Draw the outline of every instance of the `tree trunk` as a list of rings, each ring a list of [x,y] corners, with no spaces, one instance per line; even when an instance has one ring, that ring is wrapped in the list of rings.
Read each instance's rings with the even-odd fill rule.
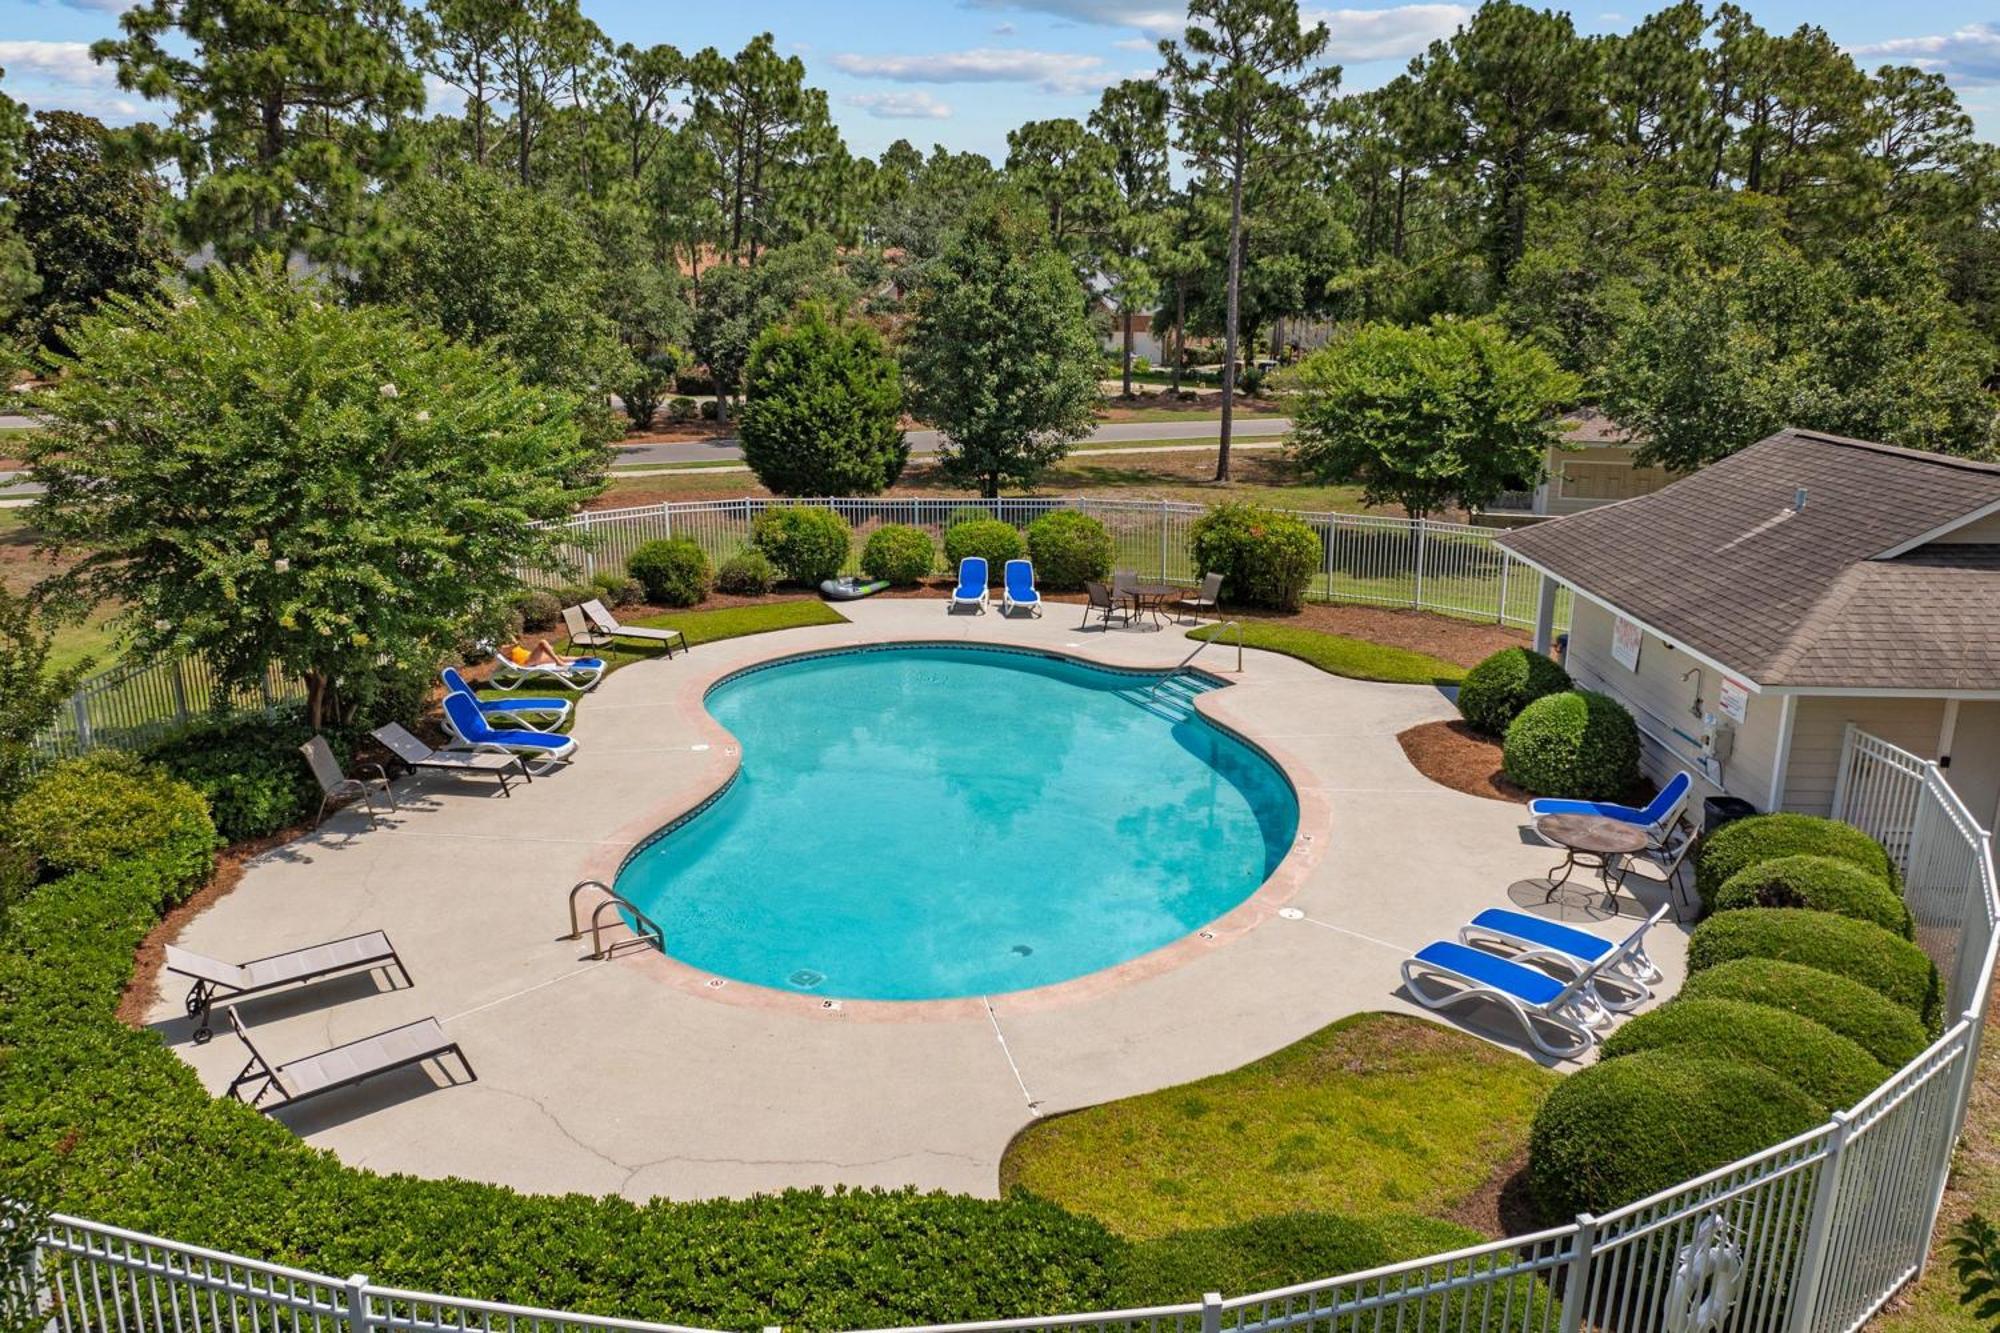
[[[1134,339],[1131,314],[1129,309],[1121,309],[1121,318],[1123,326],[1123,397],[1128,400],[1133,397],[1132,365]]]
[[[1237,355],[1240,299],[1243,178],[1243,158],[1238,131],[1239,147],[1232,161],[1231,197],[1225,338],[1225,362],[1223,373],[1218,455],[1215,482],[1230,481],[1230,456]]]
[[[1185,360],[1185,301],[1186,279],[1183,275],[1175,278],[1175,354],[1171,374],[1171,387],[1177,401],[1182,391],[1182,377]]]
[[[306,688],[309,727],[315,732],[322,730],[328,691],[328,682],[325,676],[316,672],[308,671],[303,673],[303,682]]]
[[[982,479],[981,492],[983,498],[994,499],[999,498],[999,477],[997,473],[988,473]]]
[[[531,141],[530,116],[526,106],[522,103],[516,107],[518,174],[522,187],[529,187],[531,180],[530,149]]]

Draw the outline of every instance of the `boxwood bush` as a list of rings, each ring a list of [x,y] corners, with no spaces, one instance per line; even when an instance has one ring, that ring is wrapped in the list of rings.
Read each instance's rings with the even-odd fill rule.
[[[592,575],[591,583],[607,606],[614,608],[622,608],[636,605],[643,601],[646,591],[640,582],[626,573],[615,570],[601,570]]]
[[[1236,1224],[1179,1233],[1135,1243],[1122,1253],[1114,1268],[1111,1303],[1120,1308],[1200,1301],[1207,1291],[1246,1294],[1321,1277],[1364,1270],[1479,1244],[1485,1237],[1459,1225],[1438,1219],[1404,1216],[1364,1219],[1328,1213],[1297,1213],[1259,1218]],[[1439,1327],[1450,1327],[1454,1320],[1438,1317]]]
[[[1028,554],[1033,563],[1039,586],[1054,591],[1080,591],[1086,581],[1103,581],[1109,576],[1114,558],[1114,543],[1111,534],[1096,517],[1064,509],[1044,515],[1029,525],[1026,536]]]
[[[1696,889],[1704,904],[1709,904],[1723,883],[1737,872],[1756,862],[1803,854],[1834,857],[1852,863],[1881,878],[1900,894],[1900,877],[1886,850],[1873,838],[1848,823],[1792,812],[1742,818],[1704,837],[1696,856]]]
[[[1878,991],[1916,1015],[1933,1038],[1941,1032],[1941,986],[1936,968],[1918,946],[1874,924],[1823,912],[1795,909],[1752,908],[1715,915],[1697,926],[1688,941],[1687,967],[1691,975],[1736,958],[1755,957],[1798,963],[1851,978]]]
[[[1568,1077],[1553,1090],[1536,1115],[1529,1137],[1529,1193],[1544,1221],[1557,1224],[1585,1211],[1599,1214],[1761,1150],[1823,1122],[1829,1110],[1780,1076],[1753,1064],[1664,1048],[1601,1061]]]
[[[145,758],[202,793],[220,838],[231,843],[265,836],[306,820],[317,810],[322,794],[298,748],[313,735],[299,708],[285,707],[268,716],[253,714],[201,724],[148,749]],[[348,757],[347,745],[339,734],[327,738],[344,768]]]
[[[905,586],[919,583],[932,572],[935,560],[935,546],[928,532],[920,528],[899,524],[885,524],[872,533],[864,547],[860,561],[862,570],[869,578],[885,580],[891,584]]]
[[[1495,738],[1504,736],[1510,724],[1526,706],[1547,695],[1571,691],[1572,679],[1553,659],[1524,647],[1510,647],[1495,652],[1472,668],[1461,683],[1456,703],[1461,715],[1474,730]]]
[[[1859,981],[1802,964],[1764,958],[1744,957],[1714,965],[1687,979],[1680,992],[1680,1000],[1713,999],[1745,1001],[1801,1015],[1856,1042],[1887,1068],[1898,1069],[1922,1052],[1930,1040],[1919,1020],[1906,1008]]]
[[[1506,776],[1533,795],[1596,800],[1615,799],[1625,795],[1638,781],[1639,737],[1632,715],[1610,696],[1590,691],[1568,691],[1545,696],[1527,705],[1507,728],[1503,745],[1503,768]]]
[[[712,586],[712,570],[707,555],[696,542],[682,537],[646,542],[631,553],[627,563],[628,571],[642,586],[648,599],[656,604],[675,607],[694,606],[706,598]]]
[[[541,589],[524,589],[514,596],[511,606],[520,619],[522,629],[532,631],[544,631],[560,623],[564,604],[554,592]]]
[[[1246,502],[1232,502],[1212,506],[1190,528],[1190,552],[1199,571],[1223,575],[1222,597],[1239,603],[1285,610],[1299,610],[1313,575],[1323,560],[1321,538],[1298,517]]]
[[[1789,907],[1808,908],[1872,922],[1907,939],[1914,939],[1914,923],[1908,908],[1885,879],[1844,860],[1826,856],[1803,854],[1756,862],[1736,872],[1719,887],[1708,907],[1716,913],[1753,907]]]
[[[762,596],[772,591],[779,579],[779,570],[761,550],[751,547],[730,557],[717,568],[714,585],[720,592],[746,596]]]
[[[8,811],[9,837],[48,876],[104,871],[122,861],[143,857],[158,862],[164,874],[191,880],[206,874],[218,842],[215,827],[199,791],[126,753],[105,750],[55,765],[27,786]]]
[[[751,542],[767,556],[788,582],[811,588],[838,575],[847,561],[853,536],[849,524],[831,509],[813,506],[769,508],[754,521]]]
[[[1012,525],[999,519],[974,517],[954,523],[944,533],[944,549],[947,563],[954,573],[960,562],[969,557],[982,557],[987,560],[989,583],[998,584],[1003,580],[1005,563],[1026,554],[1026,546],[1021,533]]]
[[[1775,1008],[1738,1000],[1683,997],[1625,1023],[1603,1043],[1601,1055],[1609,1059],[1662,1048],[1753,1063],[1780,1076],[1822,1105],[1836,1109],[1850,1108],[1879,1085],[1891,1071],[1860,1045],[1806,1017]]]

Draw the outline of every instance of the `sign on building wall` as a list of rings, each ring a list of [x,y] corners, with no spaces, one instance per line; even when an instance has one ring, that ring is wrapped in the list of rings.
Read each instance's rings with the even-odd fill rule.
[[[1611,648],[1611,654],[1614,660],[1628,670],[1636,673],[1638,669],[1643,632],[1639,625],[1622,617],[1614,617]]]
[[[1744,723],[1746,719],[1748,690],[1744,684],[1725,676],[1721,680],[1717,700],[1722,714],[1738,724]]]

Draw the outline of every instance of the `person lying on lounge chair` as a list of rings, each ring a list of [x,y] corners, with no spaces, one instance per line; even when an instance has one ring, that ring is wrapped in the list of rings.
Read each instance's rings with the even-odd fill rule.
[[[569,666],[582,659],[578,657],[564,655],[556,650],[546,637],[538,639],[531,647],[517,641],[499,650],[509,661],[519,666]]]

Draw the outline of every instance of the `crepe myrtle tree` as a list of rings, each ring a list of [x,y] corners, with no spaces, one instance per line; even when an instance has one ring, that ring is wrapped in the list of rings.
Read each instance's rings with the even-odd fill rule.
[[[255,683],[270,665],[303,679],[313,727],[346,720],[374,681],[429,669],[447,650],[495,622],[522,562],[559,563],[559,532],[536,526],[573,508],[586,454],[572,399],[550,388],[526,386],[506,360],[410,323],[393,307],[345,306],[319,285],[291,281],[275,258],[212,271],[201,291],[176,299],[114,295],[69,334],[72,354],[48,358],[51,388],[35,397],[44,430],[28,440],[30,470],[44,487],[32,520],[52,545],[82,557],[67,576],[87,595],[123,603],[126,639],[140,657],[200,652],[228,682]]]

